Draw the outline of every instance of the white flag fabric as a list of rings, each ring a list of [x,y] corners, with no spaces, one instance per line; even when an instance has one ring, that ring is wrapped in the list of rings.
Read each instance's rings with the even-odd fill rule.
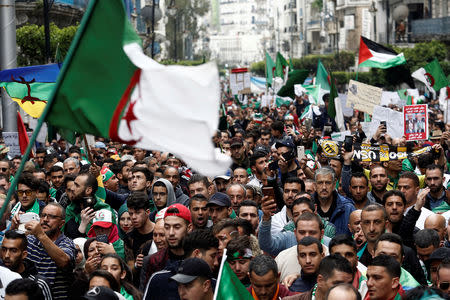
[[[140,45],[134,43],[123,46],[124,51],[132,63],[141,69],[140,77],[131,94],[129,104],[124,113],[128,119],[132,118],[134,122],[127,122],[126,118],[122,119],[119,125],[118,134],[122,140],[136,140],[136,147],[170,152],[181,158],[192,168],[203,175],[212,176],[224,174],[231,163],[231,158],[215,150],[212,141],[212,137],[217,130],[219,117],[220,91],[218,70],[214,62],[195,67],[177,66],[163,66],[145,55]]]
[[[430,83],[425,75],[428,72],[425,70],[426,69],[422,67],[412,73],[411,76],[416,79],[424,83],[427,88],[433,95],[433,99],[435,99],[436,92],[430,84]]]

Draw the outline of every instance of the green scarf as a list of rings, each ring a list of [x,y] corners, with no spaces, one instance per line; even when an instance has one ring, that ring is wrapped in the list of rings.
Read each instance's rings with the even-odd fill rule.
[[[121,286],[120,293],[126,300],[134,300],[133,296],[128,293],[124,288],[125,287]]]

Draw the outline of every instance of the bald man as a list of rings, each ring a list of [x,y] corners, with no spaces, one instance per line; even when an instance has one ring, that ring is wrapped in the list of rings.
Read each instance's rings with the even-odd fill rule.
[[[439,214],[433,214],[429,216],[428,216],[425,221],[424,226],[425,229],[430,229],[434,230],[439,234],[441,246],[443,246],[445,241],[446,227],[446,221],[445,217]]]
[[[361,214],[362,210],[355,210],[350,214],[348,227],[352,234],[354,238],[357,245],[358,249],[366,242],[366,239],[362,231],[361,224]]]

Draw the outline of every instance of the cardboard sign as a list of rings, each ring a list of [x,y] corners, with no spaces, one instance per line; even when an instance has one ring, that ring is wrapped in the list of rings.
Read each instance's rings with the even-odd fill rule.
[[[428,139],[428,122],[427,105],[407,105],[409,106],[404,106],[403,110],[404,120],[404,135],[406,136],[406,140],[409,141],[425,140]]]
[[[374,106],[379,105],[381,100],[382,93],[382,89],[369,85],[352,80],[350,80],[349,85],[347,97],[347,106],[353,105],[353,109],[365,112],[372,115]]]
[[[232,92],[233,95],[242,94],[247,94],[251,93],[251,79],[249,70],[246,68],[241,68],[239,69],[233,69],[231,70],[230,79],[230,88]]]
[[[8,156],[12,158],[12,157],[19,156],[21,155],[19,142],[18,135],[19,137],[18,132],[4,132],[2,133],[5,145],[10,149],[8,153]],[[30,140],[33,132],[26,132]]]

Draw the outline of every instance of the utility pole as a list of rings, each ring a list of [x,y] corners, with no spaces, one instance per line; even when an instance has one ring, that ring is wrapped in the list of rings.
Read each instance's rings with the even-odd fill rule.
[[[16,25],[15,22],[15,0],[2,0],[0,3],[0,70],[16,68],[17,66]],[[2,109],[2,120],[3,132],[17,132],[17,104],[13,101],[10,98],[7,94],[4,89],[1,89]]]

